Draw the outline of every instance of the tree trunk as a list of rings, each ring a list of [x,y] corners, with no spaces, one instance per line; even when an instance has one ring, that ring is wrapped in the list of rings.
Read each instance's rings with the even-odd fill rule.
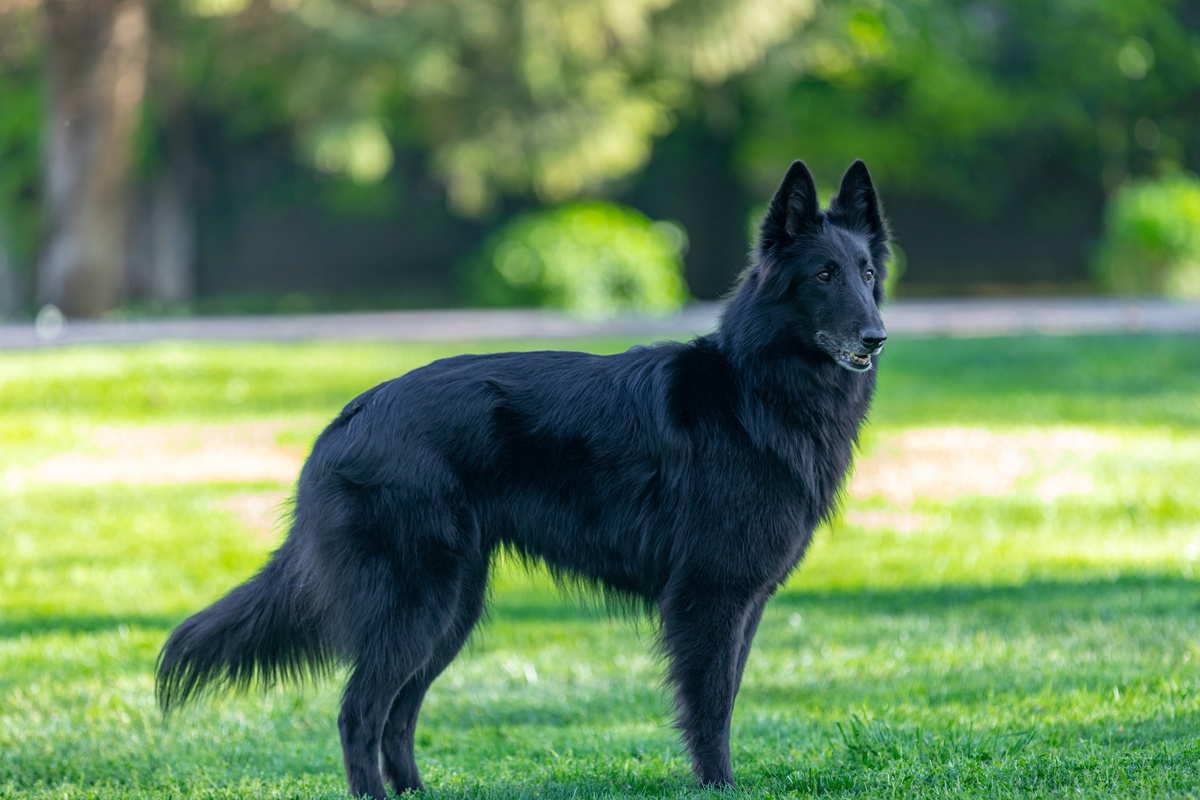
[[[182,307],[195,298],[196,215],[186,176],[174,171],[166,171],[138,193],[134,204],[129,258],[128,295],[148,300],[163,310]]]
[[[38,271],[38,302],[53,304],[69,316],[96,316],[114,307],[122,297],[127,259],[127,192],[129,184],[132,140],[139,122],[147,70],[148,34],[146,0],[46,0],[47,59],[49,67],[48,150],[45,171],[46,234]]]
[[[195,264],[197,215],[193,199],[195,169],[191,126],[185,109],[177,108],[167,113],[160,135],[160,149],[164,155],[160,172],[149,185],[140,188],[131,204],[129,270],[127,289],[130,296],[151,301],[163,310],[181,307],[194,299],[196,286]]]
[[[14,312],[18,307],[16,283],[10,261],[2,243],[0,243],[0,320]]]

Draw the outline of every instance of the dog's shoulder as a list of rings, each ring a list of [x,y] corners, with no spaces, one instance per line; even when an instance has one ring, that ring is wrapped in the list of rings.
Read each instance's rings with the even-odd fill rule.
[[[669,412],[678,426],[690,430],[704,425],[727,426],[734,423],[738,402],[738,396],[734,371],[728,359],[710,337],[701,337],[672,353],[668,368],[667,399]]]

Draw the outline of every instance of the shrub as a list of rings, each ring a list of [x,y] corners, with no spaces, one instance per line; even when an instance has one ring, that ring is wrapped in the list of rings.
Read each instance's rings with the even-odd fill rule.
[[[1191,175],[1178,174],[1159,179],[1137,181],[1118,191],[1110,200],[1105,216],[1105,229],[1093,263],[1094,272],[1102,287],[1109,291],[1128,294],[1157,294],[1181,298],[1200,298],[1200,180]]]
[[[558,308],[589,316],[606,316],[621,312],[672,313],[689,297],[682,276],[682,256],[686,243],[686,233],[676,223],[654,222],[634,210],[607,203],[589,202],[574,204],[518,217],[485,243],[480,254],[468,269],[475,297],[487,305]]]

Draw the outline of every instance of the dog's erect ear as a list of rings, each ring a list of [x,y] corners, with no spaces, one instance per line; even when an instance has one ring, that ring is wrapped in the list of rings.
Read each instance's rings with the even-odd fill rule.
[[[762,224],[760,242],[765,248],[794,238],[817,221],[820,210],[814,179],[803,161],[795,160],[789,169],[771,203]]]
[[[831,204],[831,214],[836,214],[847,227],[868,231],[872,234],[882,233],[885,229],[876,193],[866,166],[862,160],[856,160],[847,170],[843,178],[837,195]]]

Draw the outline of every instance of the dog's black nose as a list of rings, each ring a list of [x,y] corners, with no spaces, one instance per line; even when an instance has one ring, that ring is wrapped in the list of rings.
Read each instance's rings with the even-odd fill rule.
[[[877,329],[872,329],[864,330],[861,334],[861,339],[862,343],[867,349],[872,351],[876,350],[882,346],[887,338],[886,332],[881,328]]]

